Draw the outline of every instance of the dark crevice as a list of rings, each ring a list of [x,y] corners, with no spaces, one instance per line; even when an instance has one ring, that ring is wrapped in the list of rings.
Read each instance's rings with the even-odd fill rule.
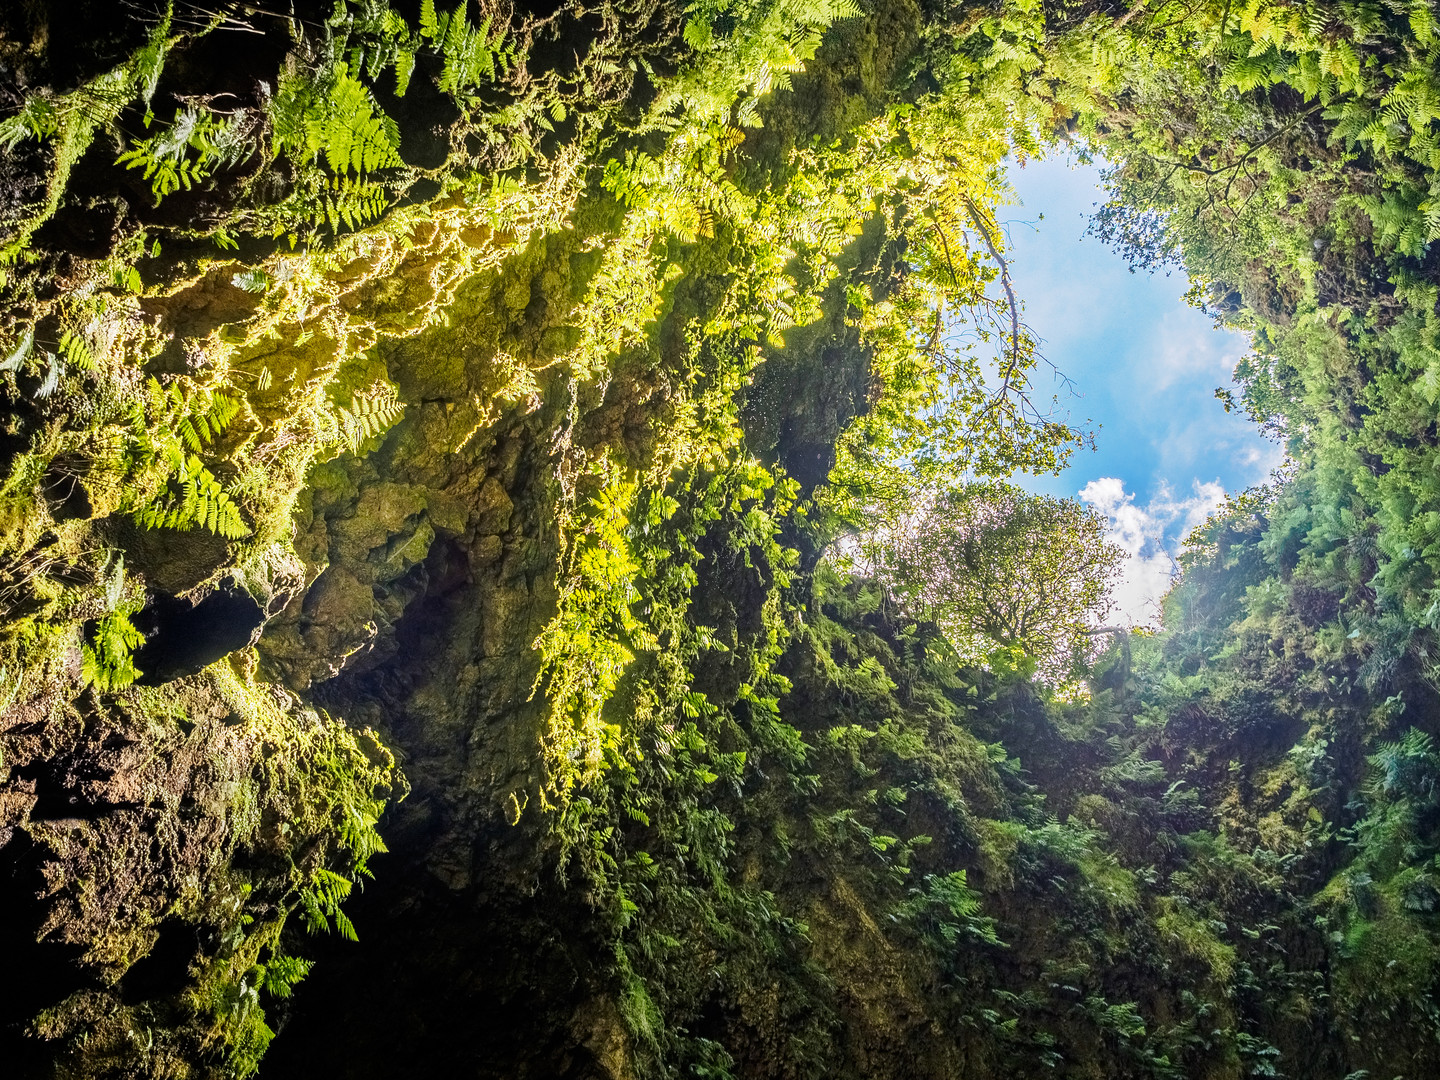
[[[157,594],[151,604],[133,617],[132,622],[146,637],[146,642],[135,654],[134,661],[142,674],[138,682],[142,685],[156,686],[195,674],[210,664],[237,650],[252,644],[265,620],[265,612],[256,599],[233,582],[228,582],[195,603],[162,593]]]

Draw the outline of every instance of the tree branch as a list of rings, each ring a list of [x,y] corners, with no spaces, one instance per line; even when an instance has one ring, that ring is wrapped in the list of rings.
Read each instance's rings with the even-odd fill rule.
[[[1008,391],[1010,379],[1019,365],[1020,327],[1018,313],[1018,304],[1011,282],[1007,263],[1000,253],[978,209],[968,194],[963,194],[962,198],[989,252],[1000,267],[1002,285],[1009,300],[1012,335],[1011,363],[1002,380],[1001,394]]]

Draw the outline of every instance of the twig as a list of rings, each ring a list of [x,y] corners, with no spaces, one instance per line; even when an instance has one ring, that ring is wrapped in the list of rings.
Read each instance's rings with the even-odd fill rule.
[[[1008,387],[1010,378],[1019,365],[1020,329],[1018,314],[1018,303],[1011,282],[1007,263],[1000,253],[978,209],[969,195],[965,194],[962,198],[988,250],[1001,269],[1001,282],[1008,298],[1012,332],[1011,364],[1004,377],[1002,390]]]

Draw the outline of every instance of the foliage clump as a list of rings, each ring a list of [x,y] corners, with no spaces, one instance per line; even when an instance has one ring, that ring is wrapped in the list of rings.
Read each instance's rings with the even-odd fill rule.
[[[940,493],[929,507],[921,507],[899,535],[872,539],[881,576],[917,616],[936,620],[962,655],[978,661],[997,648],[1022,653],[1045,678],[1060,682],[1082,675],[1113,604],[1110,593],[1119,578],[1125,552],[1106,539],[1106,523],[1097,512],[1075,501],[1030,494],[1007,484],[973,484]]]

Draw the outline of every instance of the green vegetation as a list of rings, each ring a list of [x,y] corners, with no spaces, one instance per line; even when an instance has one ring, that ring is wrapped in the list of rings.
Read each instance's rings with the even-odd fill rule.
[[[1109,612],[1108,592],[1118,580],[1124,552],[1104,539],[1105,523],[1097,513],[1072,501],[1028,494],[1016,487],[975,484],[941,493],[931,506],[921,509],[895,535],[871,540],[878,574],[917,617],[937,621],[955,647],[979,662],[997,648],[1022,653],[1051,683],[1082,675],[1094,650],[1092,640]]]
[[[246,5],[100,11],[82,44],[43,4],[0,15],[0,290],[0,868],[17,1003],[0,1018],[0,1050],[35,1076],[126,1076],[362,1075],[1428,1077],[1440,1066],[1440,698],[1440,516],[1435,241],[1440,40],[1427,2],[912,5],[902,0],[559,6],[552,11],[341,0],[280,13]],[[1100,633],[1118,557],[1090,512],[1008,486],[1015,469],[1054,469],[1089,438],[1034,395],[1037,343],[1025,327],[996,220],[1007,154],[1038,156],[1065,142],[1114,163],[1094,230],[1144,268],[1183,262],[1207,311],[1253,337],[1230,396],[1290,452],[1285,476],[1233,500],[1192,535],[1161,634]]]

